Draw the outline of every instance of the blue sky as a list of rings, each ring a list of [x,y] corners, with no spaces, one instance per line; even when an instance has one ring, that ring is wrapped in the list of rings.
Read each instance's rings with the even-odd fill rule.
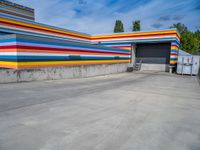
[[[143,31],[150,30],[166,29],[174,23],[179,22],[184,23],[191,30],[195,30],[200,27],[200,0],[11,0],[11,1],[27,6],[31,7],[35,9],[36,17],[36,21],[39,22],[56,26],[68,29],[87,33],[91,34],[112,33],[114,24],[116,19],[122,20],[124,24],[125,32],[130,32],[131,30],[132,21],[137,19],[141,20],[141,27]]]

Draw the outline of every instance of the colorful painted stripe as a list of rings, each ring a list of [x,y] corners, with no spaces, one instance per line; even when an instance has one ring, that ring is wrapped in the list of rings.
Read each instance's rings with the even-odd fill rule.
[[[178,55],[179,43],[175,42],[177,41],[172,41],[171,44],[170,58],[170,65],[176,65],[177,63]]]
[[[149,39],[154,38],[152,39],[172,38],[177,39],[179,42],[179,34],[175,31],[177,30],[156,31],[152,32],[141,32],[129,33],[117,34],[105,35],[93,36],[75,32],[73,31],[67,31],[62,29],[58,29],[54,27],[52,27],[37,23],[33,22],[28,22],[16,20],[11,20],[11,19],[0,16],[1,22],[0,20],[0,25],[3,27],[7,26],[7,28],[10,27],[10,29],[18,30],[20,29],[22,30],[34,32],[42,34],[47,34],[51,35],[68,37],[72,38],[76,38],[84,40],[88,40],[92,42],[104,42],[106,41],[109,42],[122,40],[121,41],[131,40],[144,39]]]
[[[14,68],[14,69],[18,68],[23,69],[33,68],[50,67],[67,66],[72,66],[89,65],[106,64],[123,63],[128,63],[131,61],[129,60],[89,60],[85,61],[53,61],[31,62],[16,62],[4,61],[0,61],[0,67],[5,68]]]
[[[128,50],[114,48],[97,45],[86,44],[77,42],[71,42],[64,40],[55,40],[51,39],[20,35],[13,35],[0,40],[0,56],[1,66],[7,67],[9,66],[18,68],[49,67],[60,65],[62,66],[77,65],[103,64],[106,63],[126,63],[130,62],[130,51]],[[17,65],[15,64],[17,61]]]
[[[0,13],[2,13],[14,16],[19,17],[25,19],[34,20],[34,17],[32,16],[26,15],[19,13],[15,13],[12,11],[8,11],[0,8]]]
[[[31,10],[30,9],[26,10],[28,9],[24,9],[24,7],[17,7],[17,5],[13,3],[11,4],[2,2],[1,0],[0,3],[0,12],[1,14],[5,14],[11,16],[24,19],[33,21],[35,20],[34,15],[34,10],[29,11]]]
[[[129,57],[113,56],[94,56],[76,55],[60,56],[39,56],[29,55],[31,56],[27,55],[1,55],[0,53],[0,61],[15,61],[19,62],[36,61],[64,61],[81,60],[127,60],[131,58]]]
[[[89,65],[99,64],[120,63],[129,63],[131,55],[132,43],[136,42],[158,42],[165,41],[171,42],[170,64],[176,64],[180,37],[176,30],[169,30],[145,32],[122,33],[118,34],[96,35],[91,35],[79,32],[77,32],[35,22],[32,20],[34,16],[34,10],[31,9],[26,12],[26,8],[22,10],[13,9],[6,5],[0,8],[0,33],[13,33],[17,35],[8,37],[2,35],[0,39],[0,67],[11,68],[36,68],[41,67],[64,66]]]

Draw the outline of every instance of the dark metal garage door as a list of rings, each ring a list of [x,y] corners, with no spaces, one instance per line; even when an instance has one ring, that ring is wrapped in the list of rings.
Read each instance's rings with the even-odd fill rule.
[[[159,64],[169,64],[170,54],[170,50],[171,46],[170,43],[139,43],[137,44],[136,45],[136,56],[137,60],[141,60],[142,58],[142,63]]]

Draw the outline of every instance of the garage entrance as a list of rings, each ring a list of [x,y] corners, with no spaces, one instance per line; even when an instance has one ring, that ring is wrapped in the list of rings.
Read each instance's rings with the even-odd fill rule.
[[[137,43],[136,46],[136,61],[141,60],[142,60],[142,63],[151,64],[169,64],[170,58],[170,52],[171,46],[170,42],[166,43]]]

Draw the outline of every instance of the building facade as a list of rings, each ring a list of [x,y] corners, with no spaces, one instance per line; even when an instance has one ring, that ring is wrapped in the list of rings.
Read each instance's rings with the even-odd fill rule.
[[[177,55],[180,42],[180,34],[174,29],[155,31],[148,31],[125,33],[95,35],[91,35],[39,23],[35,21],[34,9],[20,5],[4,0],[0,0],[0,67],[3,68],[24,69],[49,67],[68,66],[94,65],[105,64],[121,64],[119,63],[133,64],[138,58],[147,64],[159,64],[176,66],[177,60]]]

